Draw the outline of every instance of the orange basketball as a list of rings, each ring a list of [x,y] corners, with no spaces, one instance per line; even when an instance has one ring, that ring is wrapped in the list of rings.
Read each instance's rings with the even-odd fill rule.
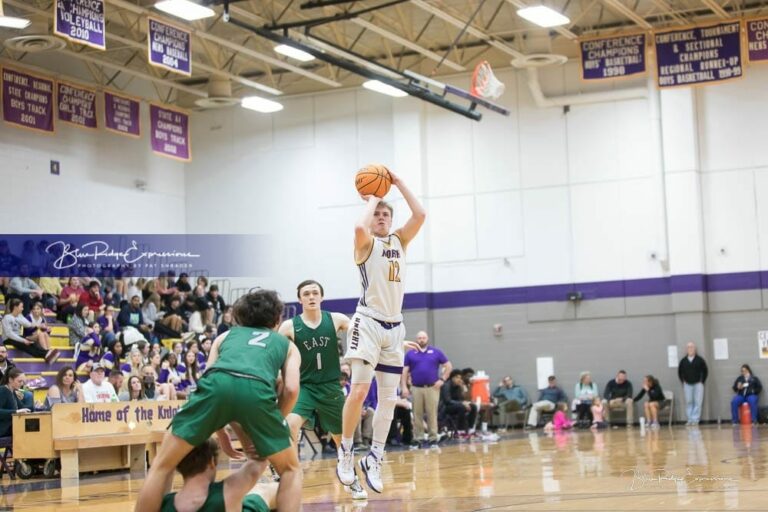
[[[391,186],[391,176],[388,170],[385,166],[378,164],[369,164],[358,171],[355,180],[355,185],[358,192],[362,195],[373,195],[382,199],[389,191]]]

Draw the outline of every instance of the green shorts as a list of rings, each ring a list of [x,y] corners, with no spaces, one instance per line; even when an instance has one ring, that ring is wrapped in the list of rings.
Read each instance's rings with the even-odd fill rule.
[[[319,384],[301,384],[297,402],[293,409],[292,413],[299,415],[310,423],[311,428],[315,410],[316,411],[323,429],[332,434],[341,434],[343,409],[345,398],[338,380],[330,382]]]
[[[267,504],[262,497],[257,494],[249,494],[244,497],[242,505],[242,512],[270,512],[270,509]]]
[[[252,441],[257,452],[262,457],[267,457],[290,447],[291,443],[290,429],[277,406],[274,388],[262,381],[236,376],[220,371],[205,374],[198,383],[198,387],[187,402],[179,409],[170,426],[172,433],[194,446],[200,445],[215,432],[231,422],[238,422]]]

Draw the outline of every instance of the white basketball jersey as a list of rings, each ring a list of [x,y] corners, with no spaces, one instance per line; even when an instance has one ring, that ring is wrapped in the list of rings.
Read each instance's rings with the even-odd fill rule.
[[[361,284],[361,296],[356,310],[362,314],[384,322],[402,322],[402,306],[404,294],[404,282],[406,266],[405,254],[401,240],[397,235],[391,234],[386,237],[380,238],[374,236],[371,252],[366,260],[358,265]]]

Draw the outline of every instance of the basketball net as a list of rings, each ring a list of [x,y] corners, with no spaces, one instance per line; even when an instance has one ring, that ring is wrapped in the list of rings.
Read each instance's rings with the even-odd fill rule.
[[[473,95],[489,99],[496,99],[504,93],[505,89],[505,84],[498,80],[494,74],[490,65],[487,61],[483,60],[474,69],[470,91]]]

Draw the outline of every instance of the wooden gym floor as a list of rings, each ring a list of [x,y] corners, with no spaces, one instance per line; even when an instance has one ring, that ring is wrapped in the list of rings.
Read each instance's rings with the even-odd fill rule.
[[[696,428],[676,427],[652,431],[620,428],[597,433],[582,431],[550,435],[512,431],[495,444],[471,443],[449,444],[437,450],[412,450],[390,451],[385,468],[385,494],[372,496],[365,504],[354,504],[336,481],[333,458],[305,461],[304,510],[338,512],[422,511],[443,512],[528,510],[641,511],[768,510],[768,428],[723,425]],[[59,480],[32,480],[11,482],[5,475],[0,488],[0,510],[129,512],[143,481],[122,473],[81,477],[80,486],[62,486]],[[218,478],[226,476],[231,470],[222,464]]]

